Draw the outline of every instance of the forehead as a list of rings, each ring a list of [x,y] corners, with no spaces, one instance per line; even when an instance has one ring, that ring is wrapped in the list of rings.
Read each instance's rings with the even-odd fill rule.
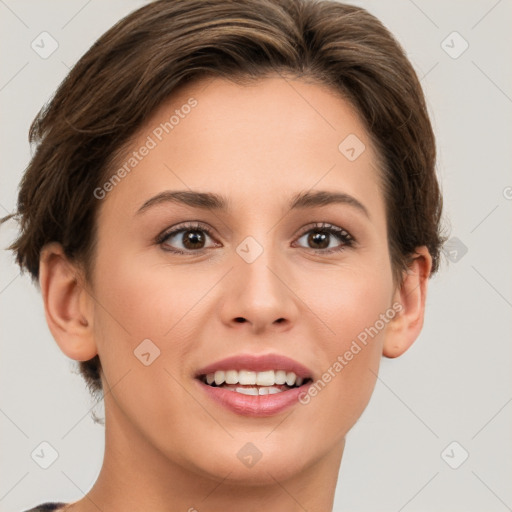
[[[193,190],[217,193],[229,198],[230,206],[247,205],[249,201],[258,201],[261,207],[268,206],[279,198],[286,201],[298,192],[310,189],[342,191],[355,197],[372,209],[383,210],[376,156],[362,121],[353,107],[338,93],[325,85],[277,76],[265,78],[243,85],[219,78],[208,78],[180,87],[172,97],[158,108],[141,128],[127,152],[118,160],[116,169],[124,164],[129,171],[126,178],[109,193],[109,203],[128,200],[132,213],[149,197],[164,190]]]

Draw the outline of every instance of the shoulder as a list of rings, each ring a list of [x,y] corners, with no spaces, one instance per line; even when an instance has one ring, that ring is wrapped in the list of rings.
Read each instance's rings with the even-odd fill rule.
[[[60,502],[46,502],[28,510],[23,511],[26,512],[45,512],[56,511],[62,507],[66,505],[66,503]]]

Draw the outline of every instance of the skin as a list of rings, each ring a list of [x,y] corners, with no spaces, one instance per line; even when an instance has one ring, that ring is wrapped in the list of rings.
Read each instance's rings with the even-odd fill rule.
[[[102,381],[105,392],[106,446],[102,469],[91,491],[67,508],[74,511],[149,510],[153,511],[261,511],[331,510],[346,436],[370,400],[382,356],[395,357],[407,350],[422,330],[431,257],[426,247],[417,247],[417,255],[400,286],[393,285],[387,241],[384,200],[379,182],[376,156],[361,120],[347,102],[326,86],[275,75],[247,86],[220,79],[208,79],[183,87],[142,126],[130,152],[141,147],[155,128],[193,96],[199,104],[101,201],[98,222],[98,242],[92,282],[85,282],[79,266],[68,261],[58,243],[49,244],[41,254],[40,281],[48,325],[61,350],[70,358],[84,361],[99,353],[103,368]],[[355,338],[395,304],[403,308],[307,405],[297,404],[274,416],[255,418],[238,415],[210,401],[192,378],[199,367],[238,353],[280,353],[295,359],[311,370],[315,381],[347,351]],[[189,190],[222,194],[229,199],[231,210],[223,212],[165,202],[136,214],[143,203],[164,190]],[[369,217],[344,203],[293,211],[286,209],[292,195],[310,190],[342,191],[358,199],[368,209]],[[165,247],[187,250],[181,234],[159,245],[155,240],[159,234],[181,223],[198,220],[212,229],[212,238],[205,234],[204,250],[190,249],[188,255],[172,254]],[[325,222],[347,230],[358,244],[328,255],[304,234],[314,222]],[[366,150],[352,163],[337,148],[350,133],[365,143]],[[162,351],[150,366],[144,366],[132,353],[148,337]],[[235,248],[249,235],[263,247],[263,253],[251,264],[240,257]],[[262,452],[262,459],[250,468],[241,463],[236,454],[249,441]],[[332,234],[328,248],[344,246]]]

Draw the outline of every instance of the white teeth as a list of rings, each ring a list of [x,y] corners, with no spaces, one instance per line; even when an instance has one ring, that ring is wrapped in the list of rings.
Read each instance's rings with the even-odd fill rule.
[[[235,370],[229,370],[225,372],[226,374],[226,379],[225,379],[227,384],[237,384],[238,382],[238,372]]]
[[[286,371],[280,370],[279,370],[275,372],[275,384],[281,385],[285,384],[286,380]]]
[[[215,374],[215,384],[217,385],[221,385],[225,380],[225,372],[223,371],[216,371]]]
[[[242,394],[255,396],[260,395],[275,394],[285,391],[277,387],[272,387],[274,386],[268,387],[237,387],[234,385],[224,385],[223,388],[228,390]]]
[[[288,372],[286,375],[286,384],[289,386],[293,386],[295,383],[296,377],[295,373],[291,372]]]
[[[260,386],[270,386],[274,384],[275,382],[275,374],[273,370],[269,370],[271,371],[258,372],[256,376],[256,384]]]
[[[306,378],[299,377],[293,372],[287,372],[283,370],[270,370],[258,372],[246,370],[234,370],[220,371],[220,370],[206,375],[206,382],[211,385],[214,381],[217,386],[224,384],[231,385],[239,384],[242,385],[254,385],[268,387],[276,385],[301,386]]]
[[[252,371],[242,370],[236,373],[238,373],[238,383],[244,385],[252,385],[256,384],[256,372]]]
[[[247,395],[258,395],[258,389],[256,388],[242,388],[240,387],[235,389],[236,392]]]

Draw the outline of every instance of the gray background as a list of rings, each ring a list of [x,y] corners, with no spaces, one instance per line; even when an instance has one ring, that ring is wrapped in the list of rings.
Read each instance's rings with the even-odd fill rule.
[[[512,217],[512,135],[511,0],[416,0],[354,1],[380,18],[403,44],[423,83],[438,142],[438,169],[453,239],[448,245],[439,274],[430,281],[424,329],[414,346],[399,359],[383,361],[375,392],[363,416],[348,436],[335,501],[335,511],[512,511],[512,363],[512,241],[510,229]],[[61,353],[46,325],[40,293],[14,263],[10,252],[0,251],[1,379],[0,410],[0,510],[17,512],[46,500],[76,501],[91,488],[100,470],[104,446],[104,427],[92,423],[90,409],[102,416],[102,402],[95,407],[72,361]],[[31,153],[27,138],[30,122],[76,61],[104,31],[129,12],[145,3],[139,0],[69,0],[52,1],[0,0],[0,81],[1,135],[0,216],[14,210],[17,186]],[[44,60],[30,46],[42,31],[49,31],[60,47]],[[30,455],[45,440],[58,451],[58,458],[47,470],[40,467]],[[6,248],[17,232],[14,221],[0,229],[1,248]],[[457,31],[470,47],[455,59],[465,42],[451,32]],[[466,451],[470,456],[456,470],[449,466],[459,465]]]

